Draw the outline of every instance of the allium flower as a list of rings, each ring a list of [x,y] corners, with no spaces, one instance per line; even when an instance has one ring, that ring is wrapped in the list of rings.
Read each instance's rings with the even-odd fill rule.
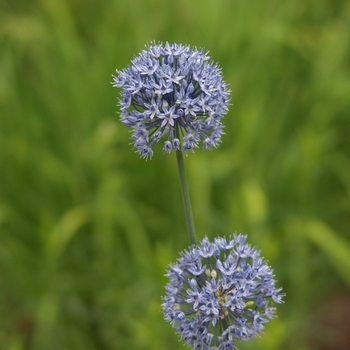
[[[198,246],[192,246],[188,251],[184,251],[176,263],[169,266],[167,274],[171,281],[165,286],[166,292],[162,306],[164,310],[165,319],[171,323],[183,340],[196,349],[236,349],[235,339],[247,340],[258,335],[264,327],[264,323],[275,316],[275,308],[270,305],[274,303],[282,303],[282,298],[285,294],[281,292],[281,288],[276,288],[273,271],[260,256],[260,252],[255,248],[245,243],[247,236],[240,234],[234,236],[228,240],[224,238],[216,238],[213,243],[209,242],[208,238],[204,238]]]
[[[223,130],[221,119],[227,112],[229,99],[227,85],[222,79],[221,69],[210,61],[210,57],[202,50],[193,49],[189,46],[165,43],[165,45],[152,43],[133,60],[131,66],[117,72],[117,76],[113,76],[113,86],[122,88],[119,104],[121,108],[121,121],[127,126],[133,129],[132,137],[134,148],[145,158],[151,158],[153,154],[152,146],[164,136],[167,138],[163,145],[164,152],[169,152],[173,150],[192,151],[202,141],[203,149],[211,149],[220,143]]]

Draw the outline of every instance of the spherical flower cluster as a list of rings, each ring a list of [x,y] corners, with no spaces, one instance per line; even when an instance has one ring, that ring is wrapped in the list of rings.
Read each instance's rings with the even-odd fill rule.
[[[166,295],[163,299],[164,318],[171,323],[183,340],[196,349],[236,349],[235,339],[247,340],[258,335],[262,330],[266,322],[274,316],[276,309],[269,304],[274,303],[282,303],[282,298],[285,294],[281,292],[281,288],[276,288],[273,271],[261,257],[258,250],[245,243],[247,236],[241,234],[228,238],[216,238],[213,244],[205,237],[198,246],[192,246],[188,251],[184,251],[176,263],[169,266],[167,274],[171,281],[166,285]]]
[[[222,79],[222,74],[218,65],[212,63],[209,56],[202,50],[193,49],[189,46],[165,43],[165,45],[152,43],[133,60],[131,66],[117,72],[117,75],[113,76],[113,86],[122,88],[119,104],[121,108],[121,121],[127,126],[133,129],[132,138],[134,146],[141,156],[147,159],[152,157],[153,153],[152,148],[163,136],[167,136],[163,146],[164,153],[174,150],[191,151],[202,141],[203,149],[210,149],[219,145],[223,129],[221,118],[227,113],[229,100],[227,85]]]

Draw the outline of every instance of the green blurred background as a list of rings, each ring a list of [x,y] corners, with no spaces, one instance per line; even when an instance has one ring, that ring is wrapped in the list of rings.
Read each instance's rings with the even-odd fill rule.
[[[350,2],[339,0],[180,0],[174,1],[142,0],[0,0],[0,349],[18,350],[183,349],[170,325],[163,321],[160,306],[165,278],[165,268],[188,244],[175,156],[163,154],[161,145],[156,145],[153,161],[143,161],[131,149],[128,129],[120,123],[116,104],[119,91],[110,85],[112,73],[127,66],[132,58],[151,40],[177,42],[205,48],[222,67],[224,76],[232,91],[230,113],[225,117],[226,133],[219,149],[191,154],[185,159],[198,237],[213,237],[243,231],[252,245],[258,245],[275,270],[278,282],[286,292],[285,304],[278,306],[278,318],[270,322],[261,338],[238,344],[240,349],[259,350],[296,349],[349,350],[350,308],[350,37],[349,31]]]

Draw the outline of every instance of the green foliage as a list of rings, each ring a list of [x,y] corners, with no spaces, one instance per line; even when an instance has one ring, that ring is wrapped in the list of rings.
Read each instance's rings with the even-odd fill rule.
[[[223,0],[164,1],[88,0],[56,0],[0,1],[0,334],[0,348],[9,350],[182,349],[171,327],[162,320],[160,297],[163,293],[165,267],[188,245],[188,240],[177,171],[175,155],[163,155],[159,144],[152,161],[144,162],[131,150],[128,130],[119,122],[115,104],[118,91],[110,86],[111,74],[118,68],[124,68],[146,43],[152,40],[179,42],[206,48],[220,65],[232,91],[232,106],[225,120],[226,134],[219,150],[191,153],[185,160],[198,237],[224,235],[242,231],[248,234],[250,243],[259,246],[274,268],[279,282],[287,293],[286,303],[278,308],[279,318],[269,323],[262,338],[239,344],[240,349],[308,349],[314,311],[339,289],[349,292],[350,282],[350,157],[350,62],[349,2],[340,0],[235,1]]]

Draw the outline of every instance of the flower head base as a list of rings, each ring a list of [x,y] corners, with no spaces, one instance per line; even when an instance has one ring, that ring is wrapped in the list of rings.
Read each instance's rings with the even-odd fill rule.
[[[213,244],[205,237],[198,246],[193,246],[182,254],[175,264],[169,266],[167,275],[171,280],[166,286],[166,295],[163,299],[163,305],[165,319],[170,322],[184,340],[196,349],[236,349],[235,339],[247,340],[258,335],[264,327],[264,323],[274,317],[275,309],[269,303],[282,303],[282,298],[285,294],[281,292],[281,288],[276,289],[273,271],[260,256],[259,250],[245,243],[246,235],[238,234],[227,240],[223,238],[216,238]]]
[[[119,104],[121,108],[121,121],[127,126],[133,129],[132,138],[134,146],[143,158],[151,158],[153,154],[152,146],[166,135],[167,139],[164,143],[164,152],[169,152],[173,150],[192,151],[196,148],[201,140],[204,149],[210,149],[219,145],[223,131],[221,119],[227,112],[229,100],[227,85],[222,79],[222,73],[218,66],[210,62],[210,57],[202,50],[192,49],[191,47],[178,44],[164,45],[152,43],[147,49],[142,51],[139,56],[133,59],[130,67],[117,72],[117,76],[113,76],[113,86],[122,88]]]

